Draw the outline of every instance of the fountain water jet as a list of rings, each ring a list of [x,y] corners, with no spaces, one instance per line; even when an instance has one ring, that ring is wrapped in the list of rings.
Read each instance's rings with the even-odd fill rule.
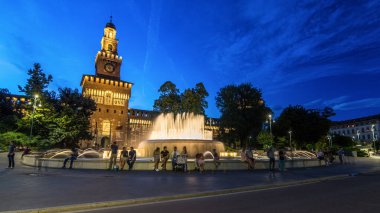
[[[153,152],[156,147],[160,147],[161,151],[165,145],[171,153],[176,145],[180,152],[185,145],[187,148],[189,158],[190,157],[194,157],[198,153],[202,153],[215,149],[220,152],[225,150],[223,142],[212,140],[212,132],[205,130],[204,121],[204,116],[200,115],[195,115],[191,113],[186,113],[174,115],[173,113],[169,113],[165,114],[160,114],[156,119],[149,139],[140,143],[138,147],[141,152],[142,157],[149,157],[153,156]]]

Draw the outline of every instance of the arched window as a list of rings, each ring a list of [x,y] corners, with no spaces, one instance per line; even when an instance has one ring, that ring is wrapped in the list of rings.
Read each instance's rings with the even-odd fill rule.
[[[104,101],[105,99],[104,104],[108,105],[112,105],[112,92],[108,91],[106,91],[105,94]]]
[[[111,51],[113,50],[113,46],[110,44],[108,44],[108,50]]]

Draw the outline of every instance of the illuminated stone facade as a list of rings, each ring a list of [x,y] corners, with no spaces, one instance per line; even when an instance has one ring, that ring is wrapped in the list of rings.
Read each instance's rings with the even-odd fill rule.
[[[97,109],[91,117],[91,131],[94,137],[94,141],[83,141],[81,146],[92,146],[96,143],[103,147],[107,147],[111,142],[116,141],[121,146],[132,146],[137,147],[140,142],[149,138],[149,132],[158,113],[153,111],[136,109],[129,109],[129,100],[131,96],[131,89],[133,84],[120,79],[120,70],[122,62],[122,57],[118,55],[118,41],[116,38],[116,28],[111,19],[104,29],[104,34],[101,40],[101,49],[97,54],[95,60],[95,75],[83,75],[81,83],[83,96],[91,97],[97,104]],[[212,130],[214,138],[216,138],[219,130],[216,119],[207,119],[205,129]]]
[[[92,128],[92,132],[95,138],[94,142],[98,143],[101,147],[105,147],[115,140],[120,145],[126,145],[127,141],[128,123],[128,106],[131,93],[132,83],[120,80],[120,69],[122,61],[122,57],[118,55],[117,49],[118,41],[116,38],[116,28],[111,19],[104,29],[104,34],[101,41],[101,50],[97,53],[95,61],[95,75],[84,75],[81,82],[82,90],[82,94],[93,99],[97,105],[97,109],[91,117],[90,121]]]

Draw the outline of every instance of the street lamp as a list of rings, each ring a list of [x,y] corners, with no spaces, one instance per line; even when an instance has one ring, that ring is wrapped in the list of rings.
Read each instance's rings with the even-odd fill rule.
[[[37,103],[39,99],[39,97],[37,93],[36,96],[35,94],[33,99],[32,97],[33,103],[33,108],[31,122],[30,136],[29,139],[31,142],[33,133],[34,118],[34,114],[37,107]],[[39,107],[43,106],[40,104],[42,103],[38,104],[38,108]]]
[[[375,124],[372,124],[371,127],[371,129],[373,141],[374,154],[376,154],[376,146],[375,131]]]
[[[272,116],[270,113],[268,116],[269,120],[269,125],[270,133],[272,136],[272,127],[271,129],[272,121]]]
[[[332,146],[332,138],[329,134],[327,137],[328,141],[329,139],[329,145],[331,149]]]
[[[250,139],[251,141],[252,136],[249,136],[249,146],[251,146]]]
[[[358,143],[360,140],[360,131],[358,129],[356,132]]]
[[[288,131],[289,135],[289,140],[291,151],[292,149],[292,131],[290,130]]]

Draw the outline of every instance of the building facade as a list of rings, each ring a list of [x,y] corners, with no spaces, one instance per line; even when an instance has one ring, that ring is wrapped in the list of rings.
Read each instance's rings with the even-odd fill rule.
[[[115,140],[119,146],[132,146],[137,147],[140,142],[149,138],[149,134],[152,127],[154,119],[159,115],[154,111],[129,108],[129,100],[131,96],[131,91],[133,84],[129,82],[120,79],[120,70],[122,63],[122,57],[118,55],[118,41],[116,37],[116,27],[111,20],[105,26],[103,36],[101,40],[101,49],[97,54],[95,60],[95,75],[83,75],[81,82],[82,94],[93,99],[97,105],[97,109],[91,117],[92,133],[94,137],[93,146],[96,142],[101,147],[105,147]],[[212,131],[214,138],[217,137],[219,128],[217,119],[210,119],[206,119],[205,129]]]
[[[379,126],[380,128],[380,114],[364,117],[348,120],[343,121],[335,122],[331,125],[330,132],[331,135],[341,135],[351,137],[354,141],[367,142],[369,143],[375,141],[373,140],[378,140],[378,136],[380,135]]]
[[[111,19],[111,21],[106,24],[101,42],[101,49],[97,54],[95,60],[95,75],[83,75],[81,82],[82,92],[83,95],[91,98],[97,103],[97,109],[91,117],[92,132],[95,138],[95,142],[102,147],[109,145],[111,141],[115,141],[120,145],[124,145],[127,138],[128,127],[127,123],[128,117],[128,108],[131,91],[133,84],[126,81],[120,80],[120,70],[122,62],[122,57],[118,55],[118,41],[116,38],[116,28]]]

